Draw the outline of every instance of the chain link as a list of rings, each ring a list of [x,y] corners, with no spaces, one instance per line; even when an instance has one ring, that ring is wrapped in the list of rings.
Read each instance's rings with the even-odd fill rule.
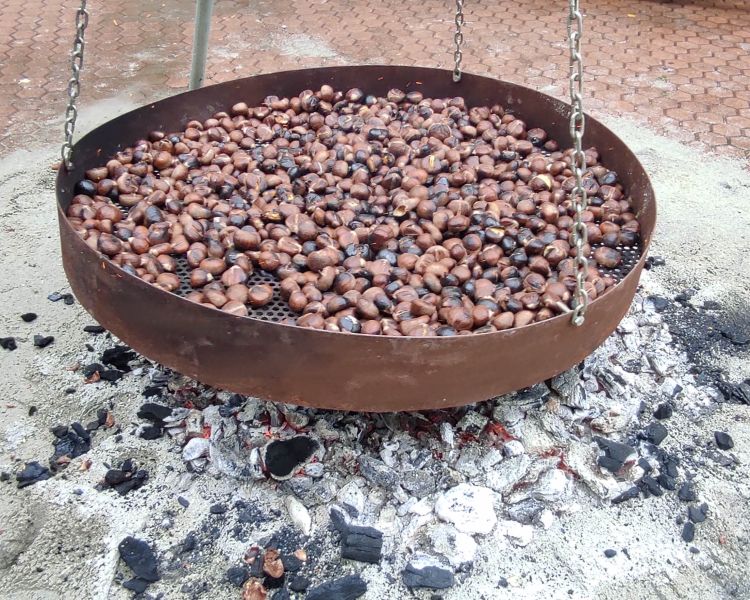
[[[461,48],[464,40],[462,28],[465,23],[463,9],[464,11],[464,0],[456,0],[455,28],[454,39],[455,46],[454,59],[453,81],[458,83],[461,79],[462,73],[462,52]]]
[[[589,298],[584,286],[588,275],[588,257],[583,253],[588,241],[587,229],[583,219],[583,213],[588,205],[587,193],[583,183],[583,173],[586,168],[586,158],[582,148],[582,140],[585,128],[582,94],[583,78],[583,63],[581,53],[581,38],[583,30],[583,17],[580,11],[579,0],[569,0],[569,10],[567,24],[567,29],[570,53],[570,97],[571,101],[570,132],[574,145],[574,151],[571,157],[571,167],[576,181],[570,196],[575,212],[572,239],[576,249],[576,287],[573,300],[572,323],[577,326],[583,325]]]
[[[88,0],[81,0],[81,4],[76,14],[76,30],[71,57],[71,68],[72,74],[67,86],[68,103],[66,108],[64,128],[65,140],[61,149],[62,164],[69,171],[73,166],[71,159],[76,120],[78,115],[76,103],[80,93],[80,74],[83,66],[84,48],[84,34],[90,17],[86,7]]]

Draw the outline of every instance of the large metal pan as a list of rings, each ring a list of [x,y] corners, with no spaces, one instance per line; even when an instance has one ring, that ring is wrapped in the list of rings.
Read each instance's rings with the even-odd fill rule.
[[[58,215],[64,268],[77,299],[102,325],[143,355],[205,383],[228,390],[283,402],[325,408],[364,411],[392,411],[450,407],[480,401],[548,379],[580,362],[612,332],[627,311],[636,289],[655,223],[656,210],[652,185],[636,157],[617,136],[592,117],[587,120],[585,145],[598,147],[604,164],[616,171],[632,198],[642,229],[641,255],[631,270],[610,292],[590,303],[584,326],[574,327],[567,315],[508,331],[448,338],[398,338],[337,333],[299,328],[254,318],[232,316],[160,290],[119,269],[84,243],[67,221],[64,213],[72,198],[74,184],[83,177],[84,171],[153,130],[179,131],[189,119],[203,119],[240,101],[256,105],[268,95],[292,95],[327,83],[341,90],[356,87],[383,96],[390,88],[417,89],[429,97],[464,96],[468,104],[479,105],[500,103],[531,125],[543,128],[563,145],[570,145],[567,105],[532,89],[489,78],[465,74],[459,84],[452,81],[450,71],[427,68],[394,66],[348,66],[273,73],[246,78],[187,92],[143,107],[108,122],[83,137],[73,148],[75,167],[70,173],[61,168],[57,180]]]

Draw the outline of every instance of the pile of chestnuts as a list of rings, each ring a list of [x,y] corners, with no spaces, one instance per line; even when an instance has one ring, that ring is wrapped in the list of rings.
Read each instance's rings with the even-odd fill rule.
[[[498,105],[467,107],[463,98],[429,99],[417,91],[390,90],[385,98],[354,89],[344,92],[325,86],[291,98],[267,97],[259,107],[240,103],[203,121],[191,120],[181,132],[154,131],[104,164],[87,170],[66,213],[71,224],[89,246],[129,273],[164,290],[175,293],[189,282],[188,300],[243,317],[280,296],[293,314],[285,322],[311,328],[374,335],[443,336],[503,330],[545,320],[570,310],[576,272],[573,224],[571,150],[563,150],[540,128],[531,128]],[[590,203],[583,216],[588,232],[589,271],[584,288],[592,301],[616,284],[612,271],[623,262],[617,247],[639,245],[639,223],[617,175],[600,164],[597,150],[587,149],[584,182]],[[274,275],[279,286],[253,282],[257,270]],[[181,261],[190,267],[187,281],[176,274]]]

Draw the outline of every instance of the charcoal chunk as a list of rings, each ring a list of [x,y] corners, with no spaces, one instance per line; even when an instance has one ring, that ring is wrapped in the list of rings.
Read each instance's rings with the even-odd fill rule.
[[[612,499],[612,504],[618,504],[638,497],[640,493],[640,489],[635,485]]]
[[[70,427],[60,426],[53,428],[53,432],[57,438],[54,442],[54,452],[52,458],[53,462],[64,456],[72,459],[87,453],[91,448],[91,441],[90,434],[78,423],[74,423]]]
[[[104,481],[101,487],[105,489],[110,488],[114,489],[119,495],[124,496],[132,490],[138,489],[144,485],[148,478],[148,473],[144,469],[136,470],[136,467],[132,459],[127,459],[116,469],[109,469],[105,475]]]
[[[350,525],[350,531],[342,538],[341,556],[344,558],[375,564],[379,563],[382,555],[383,533],[371,527],[366,527]]]
[[[284,567],[285,572],[294,573],[300,570],[304,565],[303,561],[298,558],[292,554],[286,554],[281,556],[281,560]]]
[[[125,372],[130,372],[129,362],[135,360],[137,357],[136,353],[126,346],[122,345],[118,345],[104,351],[101,356],[102,363],[114,367],[119,370]]]
[[[145,398],[153,397],[155,396],[159,397],[162,395],[164,388],[161,386],[157,386],[153,385],[151,386],[147,386],[142,393]]]
[[[181,554],[189,553],[197,547],[197,538],[195,534],[191,532],[187,534],[181,545],[180,550]]]
[[[723,396],[725,400],[730,401],[738,400],[750,405],[750,380],[747,380],[743,383],[739,384],[735,384],[722,379],[720,379],[716,384],[716,386]],[[749,394],[744,398],[742,398],[742,393],[740,389],[742,385]],[[707,376],[705,381],[711,381]]]
[[[113,383],[117,381],[123,377],[124,373],[116,369],[102,369],[99,373],[100,380],[107,381]]]
[[[693,522],[687,521],[684,525],[682,531],[681,536],[683,540],[687,543],[693,542],[695,535],[695,526]]]
[[[143,486],[148,478],[148,473],[144,470],[139,470],[129,478],[119,484],[113,486],[119,495],[123,496],[133,490],[138,489]]]
[[[597,436],[594,439],[604,453],[597,461],[600,466],[612,472],[617,472],[623,467],[635,451],[632,447],[618,442]]]
[[[349,524],[344,514],[334,506],[330,511],[331,522],[341,535],[341,544],[342,558],[350,559],[375,564],[379,563],[382,555],[383,536],[382,532],[372,527]]]
[[[237,565],[229,568],[226,573],[226,577],[229,582],[238,587],[241,587],[249,577],[249,569],[244,565]]]
[[[720,449],[724,450],[728,450],[733,449],[734,445],[732,437],[728,434],[724,432],[717,431],[713,433],[716,444]]]
[[[163,424],[163,420],[172,414],[172,409],[166,406],[150,402],[148,403],[144,403],[137,412],[137,417],[149,420],[159,425]]]
[[[661,468],[662,472],[666,473],[670,477],[675,478],[678,476],[678,472],[679,458],[675,456],[671,455],[664,455],[661,461]]]
[[[143,594],[151,582],[139,577],[136,577],[131,579],[124,582],[122,586],[138,594]]]
[[[331,521],[335,529],[339,531],[343,536],[348,532],[349,528],[348,523],[345,516],[343,512],[336,507],[332,507],[329,514],[330,514]]]
[[[71,424],[71,428],[78,436],[87,441],[90,441],[90,434],[79,422],[75,422]]]
[[[119,469],[110,469],[105,475],[105,481],[108,485],[113,486],[121,483],[126,480],[127,474]]]
[[[142,439],[151,440],[157,439],[163,436],[163,428],[156,426],[144,426],[140,433],[140,436]]]
[[[673,414],[673,410],[672,406],[668,403],[663,403],[658,406],[654,412],[654,417],[657,419],[662,420],[670,418]]]
[[[654,422],[649,424],[640,435],[641,438],[657,446],[659,446],[663,440],[667,437],[668,433],[665,426],[658,422]]]
[[[364,595],[367,591],[367,583],[358,575],[349,575],[344,577],[326,582],[311,589],[306,596],[306,600],[354,600]]]
[[[56,437],[61,439],[68,435],[69,431],[69,426],[59,425],[51,428],[51,431]]]
[[[106,332],[106,330],[103,326],[99,325],[88,325],[83,328],[83,332],[90,333],[96,335],[101,334]]]
[[[446,589],[452,587],[455,582],[454,575],[450,570],[435,566],[427,566],[420,568],[415,568],[410,562],[406,567],[403,573],[403,581],[406,586],[410,588]]]
[[[688,502],[695,501],[697,497],[693,487],[690,482],[684,482],[680,488],[678,492],[678,498],[684,502]]]
[[[597,459],[597,464],[601,467],[613,473],[615,473],[621,469],[624,465],[624,463],[613,459],[605,455],[601,456]]]
[[[707,519],[708,513],[708,506],[705,502],[698,506],[692,506],[688,507],[688,517],[691,522],[695,523],[699,523],[703,522]]]
[[[663,491],[658,482],[658,481],[649,475],[645,475],[640,481],[639,483],[643,491],[651,494],[655,496],[663,496]]]
[[[155,554],[147,542],[128,536],[122,540],[118,546],[120,557],[136,576],[149,582],[154,582],[159,580],[157,560]]]
[[[250,576],[254,578],[263,578],[265,575],[263,571],[264,561],[264,554],[260,554],[250,566]]]
[[[657,480],[662,487],[667,490],[676,490],[676,483],[674,479],[665,473],[661,473],[657,478]]]
[[[51,478],[51,473],[49,469],[40,465],[37,461],[33,461],[26,464],[23,470],[16,474],[17,484],[18,488],[23,488],[33,484]]]
[[[37,314],[32,312],[28,312],[21,315],[21,319],[25,322],[28,323],[32,322],[37,319]]]
[[[34,335],[33,340],[33,345],[39,348],[44,348],[50,345],[54,341],[54,337],[52,336]]]
[[[82,373],[85,379],[89,379],[94,376],[94,374],[105,370],[104,366],[99,363],[93,363],[86,365],[81,369],[81,373]]]
[[[17,344],[15,338],[11,337],[4,337],[0,339],[0,347],[6,350],[12,351],[17,349]]]
[[[656,312],[661,313],[669,307],[670,302],[665,298],[658,296],[651,295],[647,298],[651,303],[653,307]]]
[[[265,463],[268,470],[273,477],[278,478],[284,478],[290,476],[297,467],[307,461],[312,455],[318,447],[318,443],[312,438],[305,436],[296,436],[290,439],[273,441],[266,446],[265,453]]]
[[[301,575],[295,575],[290,578],[289,585],[289,589],[295,592],[303,592],[308,589],[311,583],[309,579]]]
[[[654,267],[664,266],[666,263],[665,259],[659,256],[648,256],[645,262],[644,268],[648,270]]]

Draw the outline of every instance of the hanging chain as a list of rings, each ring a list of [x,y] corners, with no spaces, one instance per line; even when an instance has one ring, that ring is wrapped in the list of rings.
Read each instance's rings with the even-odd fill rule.
[[[73,143],[73,138],[77,116],[76,102],[80,93],[80,75],[83,64],[84,48],[84,34],[88,24],[89,14],[86,8],[87,0],[81,0],[81,4],[76,14],[76,30],[71,57],[71,64],[72,74],[67,86],[68,103],[66,111],[64,128],[65,140],[62,146],[61,153],[63,166],[69,171],[73,166],[71,159]]]
[[[567,29],[570,52],[570,95],[571,101],[570,132],[574,145],[571,166],[575,179],[575,185],[571,192],[571,198],[575,211],[575,220],[572,237],[576,250],[576,287],[574,297],[572,315],[572,324],[579,326],[583,324],[589,299],[584,287],[588,272],[588,258],[584,253],[584,247],[587,243],[587,229],[583,219],[583,213],[588,205],[587,194],[583,184],[583,173],[586,168],[586,158],[582,148],[582,140],[585,127],[582,97],[583,73],[583,65],[581,53],[581,39],[583,28],[583,17],[580,11],[579,0],[569,0],[569,9]]]
[[[456,0],[455,28],[454,39],[455,46],[454,59],[453,81],[458,83],[461,79],[462,73],[462,52],[461,48],[464,40],[462,28],[465,23],[463,10],[464,8],[464,0]]]

